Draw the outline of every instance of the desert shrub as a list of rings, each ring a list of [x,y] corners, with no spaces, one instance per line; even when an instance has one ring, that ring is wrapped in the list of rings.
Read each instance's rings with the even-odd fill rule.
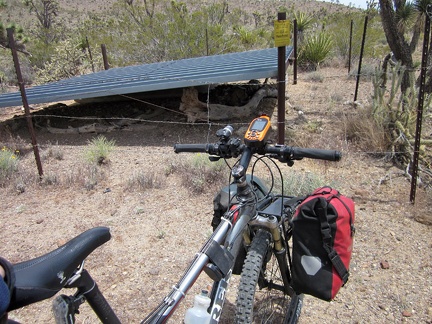
[[[94,189],[101,179],[105,178],[105,175],[103,171],[96,165],[89,165],[88,167],[84,169],[83,180],[83,186],[89,191]]]
[[[164,185],[165,181],[162,177],[158,176],[159,174],[151,172],[136,171],[128,180],[127,185],[127,190],[140,190],[142,191],[147,189],[160,188]]]
[[[320,133],[322,130],[322,122],[318,121],[307,121],[303,128],[303,129],[309,133],[314,134]]]
[[[309,194],[317,188],[324,186],[328,186],[337,187],[337,185],[331,181],[329,182],[320,175],[310,172],[292,170],[288,173],[284,174],[283,189],[285,194],[295,196],[300,196]],[[282,188],[276,188],[278,191],[282,190]]]
[[[0,82],[1,92],[7,92],[12,90],[7,86],[17,85],[17,79],[15,67],[13,63],[13,60],[9,52],[5,51],[0,51]],[[31,83],[33,78],[33,73],[32,69],[31,64],[27,56],[20,55],[20,65],[23,81],[26,85]]]
[[[333,36],[333,51],[334,55],[342,60],[346,64],[348,62],[350,43],[351,21],[353,22],[353,26],[351,44],[351,59],[356,60],[359,58],[364,30],[364,15],[361,15],[354,11],[352,12],[335,12],[324,17],[322,21],[325,26],[325,30]],[[373,19],[370,15],[369,17],[366,40],[364,47],[364,57],[383,58],[390,50],[388,46],[381,22],[379,19]]]
[[[108,140],[104,135],[99,135],[99,136],[89,141],[84,153],[87,162],[91,164],[99,165],[103,165],[109,163],[109,156],[111,152],[115,149],[115,140]]]
[[[84,163],[66,171],[62,177],[61,184],[67,187],[77,186],[84,188],[89,191],[94,189],[101,181],[107,178],[105,170],[101,167],[95,164],[90,164]]]
[[[210,4],[206,2],[196,2],[192,3],[178,1],[160,0],[152,10],[141,1],[119,1],[112,8],[116,11],[113,18],[105,18],[98,15],[91,15],[80,27],[80,34],[88,37],[92,43],[105,44],[109,49],[110,61],[115,65],[129,65],[181,59],[206,55],[210,55],[269,47],[273,42],[271,28],[261,21],[262,25],[250,27],[253,17],[240,8],[228,8],[226,2],[215,2]],[[111,31],[107,36],[106,30]]]
[[[324,78],[323,74],[318,71],[314,71],[312,72],[307,74],[305,78],[305,80],[313,82],[317,82],[321,83],[324,82]]]
[[[103,180],[107,178],[104,168],[101,167],[95,164],[84,164],[68,170],[62,178],[62,185],[69,187],[75,186],[79,187],[84,188],[89,191],[95,189],[98,184]]]
[[[6,147],[3,147],[0,152],[0,185],[2,186],[7,185],[10,180],[11,180],[11,176],[17,171],[19,162],[19,159],[17,154],[18,152],[12,150]]]
[[[181,175],[182,185],[189,189],[194,193],[201,193],[206,192],[209,187],[211,191],[214,191],[214,187],[224,184],[227,180],[225,175],[226,169],[226,163],[222,160],[214,162],[210,161],[207,155],[201,154],[195,154],[184,160],[182,160],[174,166],[172,172],[178,173]]]
[[[347,139],[357,144],[362,151],[369,152],[375,152],[375,154],[381,155],[388,150],[390,139],[383,125],[376,120],[373,114],[372,106],[359,107],[353,112],[344,116],[345,130]]]
[[[376,74],[376,68],[374,65],[370,64],[362,64],[360,72],[360,75],[361,81],[372,81]],[[357,78],[358,72],[358,68],[356,65],[356,68],[351,70],[349,74],[349,78],[354,80]]]
[[[42,149],[41,156],[42,160],[53,158],[57,160],[63,160],[64,158],[64,152],[58,144],[58,143],[55,145],[53,145],[49,144],[43,151]]]
[[[84,74],[92,71],[92,64],[83,48],[82,42],[77,40],[69,39],[60,42],[54,47],[53,52],[48,61],[44,64],[42,68],[38,68],[36,72],[36,83],[46,83]]]
[[[383,71],[377,68],[373,79],[374,91],[372,105],[364,107],[359,107],[356,114],[346,118],[346,131],[348,139],[358,142],[364,150],[375,152],[383,152],[386,156],[404,168],[410,163],[412,155],[412,142],[415,136],[416,116],[418,104],[418,89],[414,87],[415,81],[411,82],[412,85],[402,96],[399,91],[404,71],[403,67],[398,64],[394,67],[389,75],[391,81],[388,87],[386,83],[387,79],[383,77]],[[431,96],[427,96],[424,104],[425,110],[429,109],[431,101]]]
[[[61,181],[60,180],[60,176],[59,178],[58,174],[51,172],[47,172],[41,177],[40,184],[43,186],[52,186],[59,185]]]
[[[374,88],[374,92],[372,108],[372,114],[376,123],[382,127],[388,135],[389,142],[388,147],[391,152],[390,157],[396,161],[400,162],[404,165],[408,164],[412,156],[411,147],[409,140],[414,139],[418,101],[418,89],[415,88],[415,82],[411,81],[411,86],[404,94],[400,94],[399,90],[404,72],[404,68],[398,63],[392,70],[390,75],[391,83],[389,87],[384,83],[382,78],[383,72],[381,69],[376,69],[376,73],[373,80]],[[425,102],[426,110],[430,103],[430,97]]]

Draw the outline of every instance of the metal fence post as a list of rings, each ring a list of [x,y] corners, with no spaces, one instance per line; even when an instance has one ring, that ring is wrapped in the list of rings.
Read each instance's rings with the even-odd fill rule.
[[[367,27],[368,20],[368,16],[366,14],[364,25],[364,29],[362,41],[360,56],[359,61],[357,76],[355,92],[354,97],[354,102],[357,101],[357,97],[359,84],[360,81],[361,67],[363,55],[365,42]]]
[[[295,19],[293,23],[294,34],[293,35],[293,43],[294,57],[293,76],[293,84],[296,85],[297,83],[297,77],[298,57],[298,29],[297,20]]]
[[[422,120],[424,100],[424,89],[425,85],[428,56],[429,39],[430,31],[430,16],[432,13],[432,5],[428,4],[426,12],[427,11],[425,24],[422,57],[420,80],[419,97],[418,99],[417,116],[414,149],[413,156],[411,181],[410,200],[411,204],[415,202],[416,189],[417,185],[418,169],[418,165],[420,146],[422,124]]]
[[[25,89],[24,83],[20,67],[17,52],[15,46],[15,42],[13,34],[13,28],[7,28],[7,34],[9,42],[9,45],[11,49],[14,63],[18,82],[24,108],[29,131],[33,148],[34,153],[39,175],[41,178],[43,175],[43,171],[37,142],[29,107],[26,94]]]
[[[350,31],[349,42],[349,46],[348,63],[348,74],[350,73],[351,65],[352,46],[353,28],[353,20],[351,20]]]
[[[101,49],[103,58],[104,68],[106,70],[110,69],[109,68],[109,65],[107,57],[106,47],[105,44],[101,44]]]
[[[284,144],[285,136],[285,102],[286,80],[286,76],[285,78],[286,70],[286,46],[279,46],[278,49],[278,144]],[[278,20],[286,20],[286,12],[278,12]]]

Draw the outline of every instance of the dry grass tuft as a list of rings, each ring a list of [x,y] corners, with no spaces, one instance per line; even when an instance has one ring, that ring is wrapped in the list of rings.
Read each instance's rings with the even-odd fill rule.
[[[211,162],[206,154],[194,154],[181,160],[175,165],[171,165],[171,172],[180,174],[182,181],[182,185],[189,189],[194,193],[202,193],[209,190],[213,192],[215,186],[219,187],[226,184],[227,178],[226,179],[227,170],[225,162],[221,160],[215,162]]]
[[[165,186],[166,182],[166,179],[159,175],[151,172],[137,171],[127,180],[126,190],[134,190],[143,191],[149,189],[155,189],[153,188],[159,189]]]
[[[346,137],[349,140],[355,143],[362,151],[378,153],[381,152],[384,154],[388,151],[390,141],[389,137],[384,128],[377,124],[375,119],[372,114],[372,106],[359,108],[345,115],[344,118]]]

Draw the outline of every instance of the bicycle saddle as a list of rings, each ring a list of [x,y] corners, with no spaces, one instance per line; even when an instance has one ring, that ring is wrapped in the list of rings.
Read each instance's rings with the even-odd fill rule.
[[[82,263],[88,255],[111,238],[109,228],[105,227],[97,227],[86,231],[71,240],[62,246],[46,254],[36,258],[12,265],[15,275],[15,286],[13,290],[9,311],[52,297],[67,284],[68,279],[72,276],[74,272]]]

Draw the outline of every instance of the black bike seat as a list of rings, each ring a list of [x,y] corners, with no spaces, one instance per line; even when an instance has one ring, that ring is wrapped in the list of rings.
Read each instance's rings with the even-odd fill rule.
[[[15,286],[13,290],[9,311],[52,297],[66,285],[68,280],[89,254],[111,238],[109,228],[105,227],[97,227],[86,231],[71,240],[59,248],[39,257],[13,265],[13,269],[15,273]]]

